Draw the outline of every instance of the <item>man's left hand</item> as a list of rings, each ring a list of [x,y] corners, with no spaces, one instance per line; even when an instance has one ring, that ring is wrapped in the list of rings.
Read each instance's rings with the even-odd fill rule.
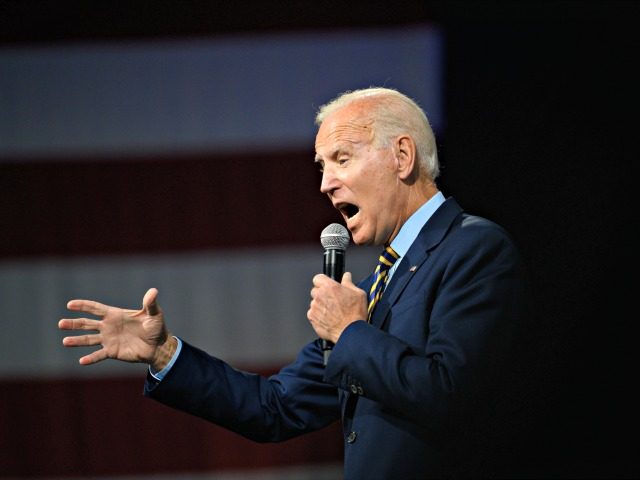
[[[320,338],[336,343],[344,329],[353,322],[367,319],[366,292],[353,284],[350,271],[343,274],[341,284],[323,274],[316,275],[313,279],[313,287],[311,291],[311,301],[307,316],[315,331]]]

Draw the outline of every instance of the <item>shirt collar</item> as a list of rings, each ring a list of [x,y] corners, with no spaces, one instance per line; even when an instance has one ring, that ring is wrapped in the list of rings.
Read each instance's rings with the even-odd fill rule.
[[[437,209],[445,202],[445,198],[442,192],[438,192],[411,215],[401,228],[398,234],[391,243],[391,246],[399,256],[401,258],[406,254],[425,224]]]

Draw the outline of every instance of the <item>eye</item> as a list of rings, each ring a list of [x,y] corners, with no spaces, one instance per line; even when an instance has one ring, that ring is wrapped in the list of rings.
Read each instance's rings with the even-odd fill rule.
[[[350,158],[340,158],[342,159],[338,159],[338,163],[340,166],[344,166],[348,163],[349,159]]]
[[[324,172],[324,162],[316,160],[315,162],[318,168],[320,173]]]

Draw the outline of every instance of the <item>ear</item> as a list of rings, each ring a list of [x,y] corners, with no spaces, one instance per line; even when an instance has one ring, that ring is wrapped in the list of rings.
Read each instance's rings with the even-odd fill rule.
[[[416,167],[416,147],[415,143],[411,137],[407,135],[402,135],[396,139],[395,147],[397,163],[398,175],[401,180],[408,180],[415,172],[414,171]]]

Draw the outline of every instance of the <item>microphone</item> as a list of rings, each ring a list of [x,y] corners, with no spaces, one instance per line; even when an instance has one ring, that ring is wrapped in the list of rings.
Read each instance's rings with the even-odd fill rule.
[[[349,234],[346,228],[342,224],[334,223],[329,225],[321,232],[320,241],[325,250],[324,257],[323,273],[336,281],[341,282],[342,277],[345,270],[345,252],[349,242]],[[326,366],[333,346],[332,342],[322,339],[322,345],[324,365]]]

